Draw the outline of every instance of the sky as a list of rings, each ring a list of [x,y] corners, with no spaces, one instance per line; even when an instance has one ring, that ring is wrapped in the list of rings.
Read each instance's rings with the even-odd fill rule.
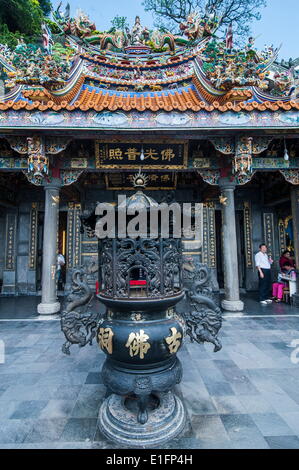
[[[265,44],[271,45],[272,43],[276,48],[282,44],[279,57],[286,59],[299,57],[299,0],[267,0],[268,6],[261,10],[262,19],[252,24],[252,30],[253,36],[257,38],[255,44],[258,49],[263,49]],[[69,0],[71,7],[71,14],[75,17],[76,10],[80,8],[96,23],[97,29],[102,30],[108,30],[111,26],[111,20],[117,15],[127,17],[130,25],[134,23],[135,15],[141,16],[141,23],[146,26],[152,27],[153,23],[152,13],[143,11],[142,0]],[[52,0],[54,7],[59,4],[59,0]],[[62,5],[66,5],[67,1],[65,0]]]

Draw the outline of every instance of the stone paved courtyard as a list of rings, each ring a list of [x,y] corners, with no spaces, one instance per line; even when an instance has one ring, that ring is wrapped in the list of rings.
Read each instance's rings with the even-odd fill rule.
[[[210,344],[201,345],[186,343],[179,356],[183,363],[184,373],[183,381],[176,391],[182,397],[188,413],[188,423],[183,434],[161,448],[196,449],[224,448],[232,449],[248,448],[253,449],[299,448],[299,364],[292,363],[290,357],[294,349],[291,345],[292,340],[299,338],[299,311],[283,305],[274,305],[263,310],[258,307],[255,316],[251,302],[244,316],[225,315],[220,337],[224,348],[216,354]],[[101,382],[100,371],[105,356],[95,345],[81,349],[75,346],[71,348],[71,357],[66,356],[60,351],[63,340],[58,319],[40,320],[33,315],[23,319],[8,317],[4,311],[5,299],[1,299],[0,339],[5,342],[5,363],[0,365],[0,448],[97,448],[119,448],[103,437],[96,427],[99,408],[105,396],[105,388]]]

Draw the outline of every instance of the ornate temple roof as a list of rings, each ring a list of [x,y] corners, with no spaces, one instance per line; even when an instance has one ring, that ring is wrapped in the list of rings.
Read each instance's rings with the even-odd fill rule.
[[[52,49],[50,38],[44,43],[44,48],[20,43],[13,52],[6,46],[0,46],[0,61],[5,91],[0,102],[0,110],[55,111],[65,110],[96,111],[161,111],[196,112],[217,110],[221,112],[299,110],[297,91],[299,77],[295,69],[289,70],[275,67],[278,50],[270,47],[259,53],[254,47],[254,42],[251,37],[243,50],[235,49],[226,41],[217,41],[214,36],[218,23],[217,17],[201,18],[196,14],[191,14],[181,26],[184,37],[156,31],[152,32],[142,26],[138,17],[132,30],[97,34],[93,23],[82,13],[80,19],[66,19],[57,11],[55,18],[64,35],[64,46],[55,44]]]

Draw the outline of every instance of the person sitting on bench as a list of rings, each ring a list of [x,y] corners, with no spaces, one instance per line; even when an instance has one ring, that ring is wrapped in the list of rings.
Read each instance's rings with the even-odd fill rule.
[[[289,275],[293,272],[296,271],[290,262],[285,262],[281,270],[281,272],[278,276],[278,282],[272,284],[272,291],[273,299],[276,302],[281,302],[283,298],[284,288],[288,286],[286,282],[282,282],[282,280],[281,276],[284,275]]]

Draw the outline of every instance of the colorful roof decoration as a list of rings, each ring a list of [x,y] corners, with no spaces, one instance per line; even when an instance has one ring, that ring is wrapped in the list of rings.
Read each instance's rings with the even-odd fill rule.
[[[61,109],[86,111],[92,109],[96,110],[151,111],[211,111],[267,111],[299,109],[297,94],[299,77],[290,69],[279,69],[274,65],[279,51],[272,46],[258,52],[254,47],[254,39],[250,38],[244,49],[234,49],[231,34],[223,41],[216,39],[215,34],[219,21],[215,14],[203,17],[193,12],[180,27],[182,36],[152,31],[142,25],[138,16],[133,27],[124,31],[97,32],[95,26],[84,13],[80,12],[76,18],[71,18],[68,9],[62,14],[59,7],[53,16],[64,38],[55,43],[48,28],[43,28],[43,46],[27,45],[20,41],[14,52],[6,46],[0,45],[0,60],[5,80],[5,93],[0,102],[0,110],[20,109],[45,111],[51,109],[57,111]]]

